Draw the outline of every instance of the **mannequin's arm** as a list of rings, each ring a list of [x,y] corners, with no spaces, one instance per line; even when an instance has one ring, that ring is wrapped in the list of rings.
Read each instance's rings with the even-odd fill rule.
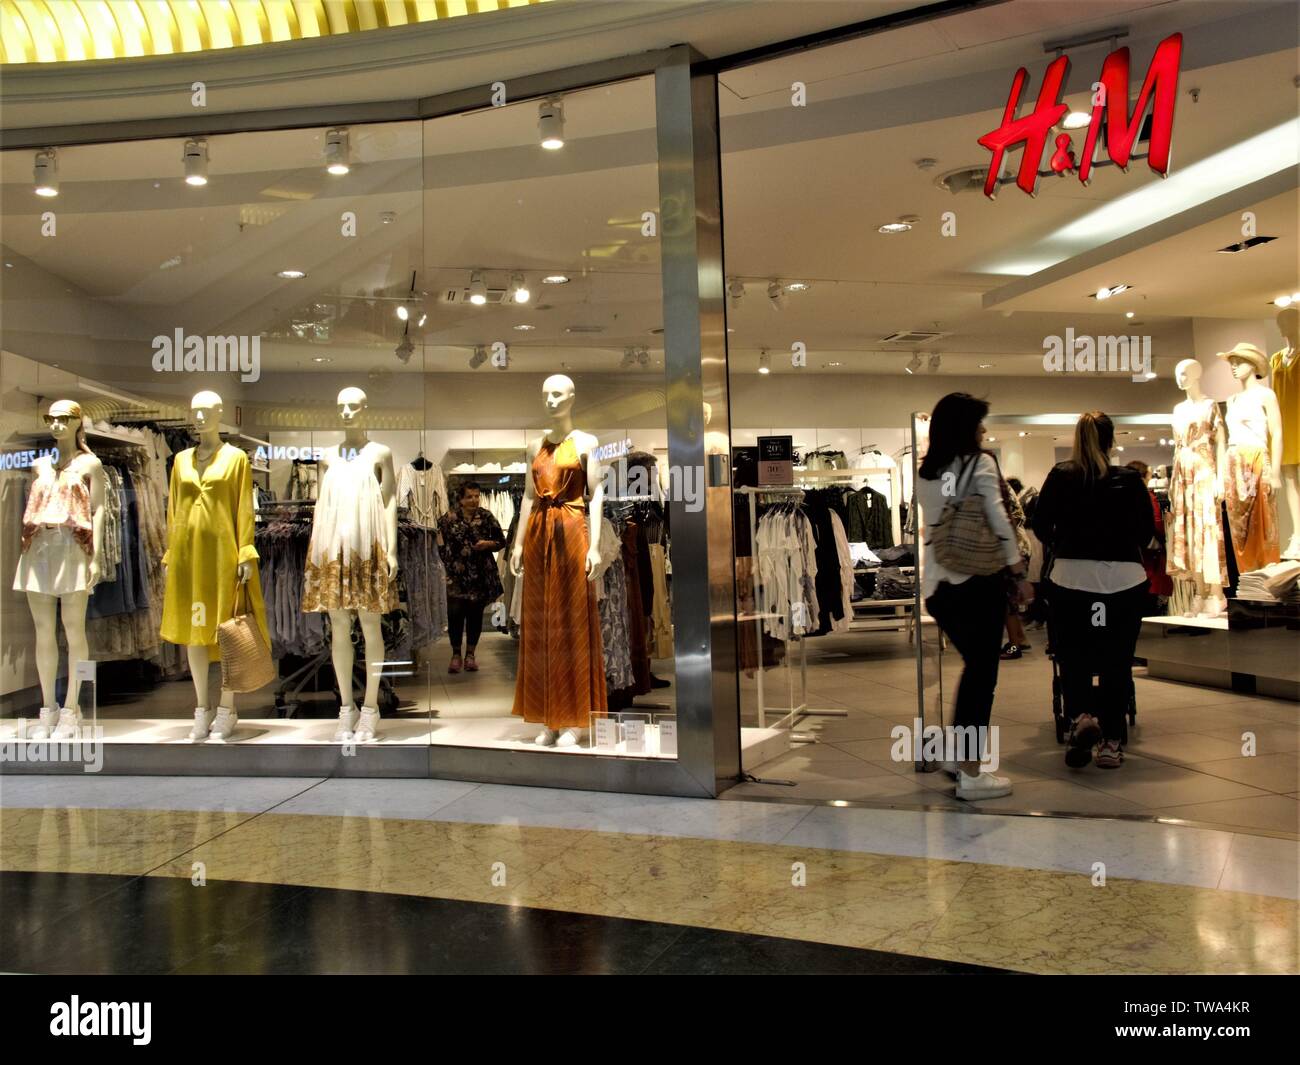
[[[1275,392],[1270,389],[1264,395],[1264,404],[1268,427],[1269,441],[1270,479],[1271,486],[1275,491],[1282,486],[1281,470],[1282,464],[1282,422],[1280,408]]]
[[[1214,427],[1214,445],[1216,460],[1215,491],[1216,501],[1222,501],[1225,495],[1224,484],[1227,467],[1227,450],[1226,429],[1217,402],[1215,402]]]
[[[90,472],[90,499],[92,518],[92,556],[89,568],[89,587],[93,588],[100,579],[100,561],[103,544],[104,509],[106,488],[105,483],[106,479],[102,465],[97,460]]]
[[[517,577],[523,573],[523,545],[535,496],[533,480],[530,472],[525,478],[524,494],[521,501],[516,529],[515,541],[511,549],[510,566],[512,573]],[[526,465],[530,471],[535,455],[535,445],[529,445],[526,454]]]
[[[381,498],[385,506],[386,529],[386,559],[390,579],[396,575],[398,566],[397,558],[398,538],[398,500],[396,488],[396,474],[391,450],[385,448],[380,458],[380,480]]]
[[[586,558],[586,574],[589,581],[594,580],[600,572],[600,554],[599,547],[603,509],[604,488],[599,459],[596,456],[593,438],[593,446],[588,448],[586,458],[587,488],[590,499],[588,506],[589,548]]]
[[[259,558],[254,542],[255,519],[253,509],[253,487],[251,466],[246,456],[243,456],[240,466],[236,520],[236,531],[238,552],[237,561],[237,576],[240,583],[246,583],[251,579],[253,572],[253,564]]]

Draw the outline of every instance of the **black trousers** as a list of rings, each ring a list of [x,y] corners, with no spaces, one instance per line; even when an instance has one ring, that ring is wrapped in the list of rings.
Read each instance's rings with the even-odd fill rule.
[[[961,655],[964,666],[957,688],[954,725],[958,727],[985,727],[989,724],[998,674],[1003,630],[1007,606],[1006,586],[1002,573],[988,576],[972,576],[960,584],[940,583],[933,595],[926,600],[926,609]]]
[[[461,647],[463,634],[467,647],[471,650],[475,648],[481,635],[484,612],[487,605],[486,601],[457,598],[449,596],[447,600],[449,637],[454,651],[459,654]]]
[[[1105,739],[1120,741],[1124,735],[1123,718],[1133,694],[1132,661],[1147,595],[1145,583],[1121,592],[1106,594],[1052,586],[1049,595],[1052,624],[1051,643],[1060,674],[1065,713],[1072,721],[1085,711],[1097,717]],[[1098,687],[1093,687],[1093,675],[1100,677]]]

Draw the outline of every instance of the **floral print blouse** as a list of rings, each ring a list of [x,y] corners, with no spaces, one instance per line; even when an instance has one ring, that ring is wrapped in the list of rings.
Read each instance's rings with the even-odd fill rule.
[[[440,552],[447,574],[447,593],[449,597],[485,602],[495,601],[503,592],[495,551],[476,551],[473,545],[482,539],[504,545],[505,538],[499,524],[490,511],[480,506],[471,512],[468,520],[458,506],[438,518]]]

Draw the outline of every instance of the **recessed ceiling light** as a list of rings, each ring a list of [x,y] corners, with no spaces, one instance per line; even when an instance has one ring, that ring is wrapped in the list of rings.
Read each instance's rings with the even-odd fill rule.
[[[333,361],[331,357],[321,356],[316,356],[311,360],[316,363],[329,363]]]
[[[1130,310],[1130,311],[1125,312],[1125,316],[1127,319],[1131,319],[1135,317],[1135,312]]]
[[[276,276],[285,279],[303,279],[306,275],[305,271],[294,269],[286,269],[278,271]]]
[[[829,368],[834,367],[838,367],[842,366],[842,362],[834,361],[823,365]]]
[[[1132,286],[1123,283],[1112,286],[1102,287],[1090,295],[1099,300],[1104,300],[1123,293],[1130,290]]]
[[[567,275],[559,274],[546,275],[542,280],[544,284],[553,285],[559,285],[569,283],[570,279]]]
[[[1154,380],[1157,376],[1156,372],[1152,371],[1148,371],[1144,376],[1146,380]]]
[[[987,442],[996,442],[996,437],[990,436],[986,438]]]
[[[992,363],[980,363],[979,366],[980,369],[987,369],[992,368],[996,365]]]
[[[911,222],[899,221],[883,224],[878,227],[878,232],[882,234],[888,235],[904,233],[909,231],[913,228]]]
[[[1137,438],[1140,442],[1144,442],[1146,440],[1145,436],[1138,436],[1138,438]]]
[[[1082,128],[1089,125],[1091,121],[1091,114],[1087,112],[1078,111],[1074,111],[1067,114],[1061,123],[1061,128],[1069,130]]]
[[[536,326],[528,323],[521,323],[516,325],[512,328],[517,331],[530,331],[535,330]]]
[[[1284,294],[1276,298],[1271,303],[1278,308],[1285,308],[1289,306],[1293,303],[1300,302],[1300,293],[1288,295]]]
[[[785,284],[786,291],[793,292],[798,292],[807,291],[810,287],[809,283],[800,281],[792,281]]]

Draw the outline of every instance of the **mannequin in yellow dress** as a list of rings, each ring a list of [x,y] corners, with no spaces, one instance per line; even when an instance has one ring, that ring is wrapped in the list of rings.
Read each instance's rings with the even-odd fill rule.
[[[1282,454],[1281,466],[1282,494],[1289,520],[1289,538],[1281,553],[1283,559],[1300,559],[1300,309],[1290,305],[1277,315],[1278,327],[1286,341],[1286,346],[1273,355],[1270,364],[1272,385],[1277,397],[1281,414]]]
[[[171,475],[168,510],[168,546],[164,555],[165,581],[162,639],[185,646],[196,695],[192,741],[230,739],[237,721],[234,693],[224,689],[215,712],[209,705],[209,672],[217,645],[217,627],[234,615],[237,585],[242,585],[264,638],[267,632],[253,537],[254,528],[251,469],[246,453],[220,440],[221,398],[214,392],[202,391],[191,400],[191,420],[200,440],[196,447],[176,454]]]

